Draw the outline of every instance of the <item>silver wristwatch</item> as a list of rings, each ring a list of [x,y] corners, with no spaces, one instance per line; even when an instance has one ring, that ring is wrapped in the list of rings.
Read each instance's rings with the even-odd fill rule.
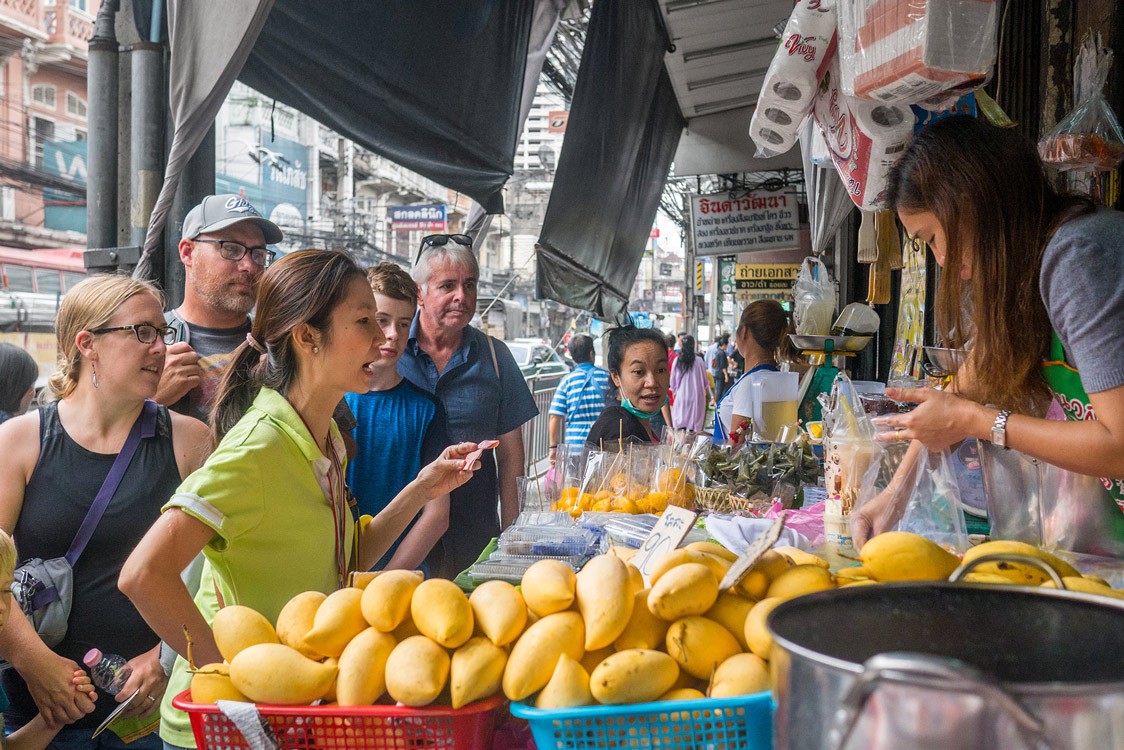
[[[994,421],[991,432],[991,442],[998,447],[1006,449],[1006,425],[1011,412],[1008,410],[1000,410]]]

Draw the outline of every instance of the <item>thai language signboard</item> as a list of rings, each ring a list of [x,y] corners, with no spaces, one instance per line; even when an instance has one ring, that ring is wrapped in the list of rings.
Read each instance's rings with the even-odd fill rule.
[[[447,225],[447,206],[443,204],[431,204],[427,205],[389,206],[389,213],[395,231],[404,230],[422,230],[440,232],[445,232]]]
[[[707,195],[691,195],[691,217],[696,256],[727,255],[746,252],[782,250],[799,247],[799,221],[795,189],[789,188],[780,190],[730,191]]]

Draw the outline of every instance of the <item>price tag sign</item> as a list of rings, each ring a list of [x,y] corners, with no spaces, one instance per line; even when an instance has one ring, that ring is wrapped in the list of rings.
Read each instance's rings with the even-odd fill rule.
[[[785,516],[780,514],[775,520],[773,524],[762,533],[730,567],[719,586],[719,591],[724,591],[736,586],[749,571],[757,560],[779,540],[784,526]]]
[[[697,517],[697,513],[669,504],[641,547],[633,563],[641,572],[646,586],[650,585],[650,567],[659,557],[677,548],[692,528]]]

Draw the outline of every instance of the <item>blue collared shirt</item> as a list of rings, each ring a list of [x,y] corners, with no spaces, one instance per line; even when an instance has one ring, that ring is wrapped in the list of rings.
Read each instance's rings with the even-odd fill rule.
[[[448,436],[451,443],[497,438],[519,427],[537,415],[538,410],[524,378],[506,345],[494,338],[495,364],[486,334],[470,326],[464,329],[461,345],[453,353],[443,372],[439,373],[432,358],[420,348],[417,339],[418,315],[413,321],[405,350],[398,363],[398,372],[414,385],[435,396],[445,409]],[[494,451],[486,451],[481,458],[482,466],[466,484],[451,493],[449,529],[429,557],[431,567],[437,576],[452,578],[471,564],[499,530],[498,501],[498,480]]]

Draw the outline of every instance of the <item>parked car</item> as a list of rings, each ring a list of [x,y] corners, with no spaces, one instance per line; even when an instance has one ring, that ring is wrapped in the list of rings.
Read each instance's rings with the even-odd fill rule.
[[[538,339],[524,339],[504,342],[511,352],[521,371],[533,390],[542,390],[556,387],[564,376],[572,369],[572,365],[547,344]]]

